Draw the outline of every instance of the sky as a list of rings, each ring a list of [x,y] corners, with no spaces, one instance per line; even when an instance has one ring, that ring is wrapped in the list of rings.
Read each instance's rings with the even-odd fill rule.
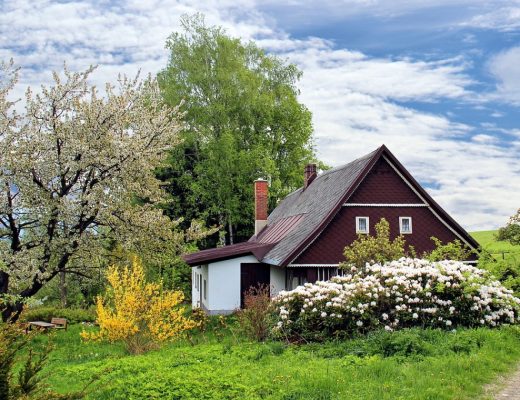
[[[232,36],[254,41],[267,51],[297,65],[304,74],[299,82],[300,100],[312,111],[317,157],[332,166],[344,164],[385,144],[440,204],[469,231],[499,228],[520,206],[520,0],[410,0],[276,1],[233,0],[209,1],[160,0],[91,1],[1,0],[0,5],[0,60],[13,59],[21,69],[20,83],[13,95],[22,98],[26,87],[36,88],[52,83],[52,71],[62,69],[65,62],[70,70],[83,71],[90,65],[98,65],[91,82],[103,88],[105,82],[115,82],[119,73],[135,76],[137,72],[155,74],[166,66],[168,55],[165,47],[166,37],[179,29],[182,14],[204,13],[208,25],[221,25]]]

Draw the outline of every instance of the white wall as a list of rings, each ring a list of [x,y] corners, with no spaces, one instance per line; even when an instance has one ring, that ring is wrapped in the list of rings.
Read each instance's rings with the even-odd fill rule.
[[[200,308],[203,304],[207,309],[208,305],[208,300],[204,299],[203,292],[203,286],[205,279],[208,285],[208,265],[201,265],[203,266],[192,267],[192,308]],[[200,283],[200,275],[202,275],[202,283]],[[202,304],[199,303],[202,296]],[[206,293],[207,295],[210,293]]]
[[[270,277],[271,297],[276,296],[280,291],[285,290],[285,268],[277,266],[271,265],[270,268]]]
[[[241,288],[241,263],[258,263],[258,259],[251,255],[220,261],[197,267],[193,267],[192,272],[192,304],[193,308],[202,306],[208,311],[213,314],[218,314],[229,313],[240,308]],[[272,296],[277,295],[281,290],[285,290],[285,268],[274,266],[270,266],[270,283]],[[202,297],[202,305],[199,304],[200,293],[203,291],[203,283],[198,291],[196,287],[195,280],[200,273],[207,282],[207,298]]]
[[[229,313],[240,307],[240,288],[241,278],[240,263],[258,263],[257,259],[253,256],[244,256],[232,259],[220,261],[192,268],[192,307],[196,308],[201,306],[211,313]],[[203,290],[204,280],[206,280],[207,288],[206,299],[202,294],[202,304],[199,304],[200,295]],[[202,274],[202,284],[198,291],[195,281]]]

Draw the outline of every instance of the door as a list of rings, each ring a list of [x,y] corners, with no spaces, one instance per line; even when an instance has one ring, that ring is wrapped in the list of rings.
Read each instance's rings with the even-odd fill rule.
[[[244,293],[251,287],[255,287],[261,284],[269,286],[270,284],[270,267],[268,264],[256,263],[241,263],[241,308],[245,307],[244,306]]]

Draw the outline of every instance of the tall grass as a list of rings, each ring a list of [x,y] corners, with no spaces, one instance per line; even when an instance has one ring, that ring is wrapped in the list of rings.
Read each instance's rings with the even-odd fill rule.
[[[493,380],[496,375],[508,371],[520,360],[520,334],[518,328],[461,330],[457,332],[412,329],[394,333],[380,332],[350,340],[295,346],[289,346],[279,343],[253,343],[234,337],[228,330],[225,336],[212,335],[194,345],[187,342],[178,342],[162,349],[138,356],[127,356],[121,346],[98,343],[81,343],[78,336],[79,326],[72,326],[68,332],[57,332],[56,348],[47,367],[51,387],[63,393],[80,388],[95,374],[110,369],[88,398],[96,399],[286,399],[474,399],[481,395],[483,385]],[[38,339],[43,346],[47,336],[41,335]]]

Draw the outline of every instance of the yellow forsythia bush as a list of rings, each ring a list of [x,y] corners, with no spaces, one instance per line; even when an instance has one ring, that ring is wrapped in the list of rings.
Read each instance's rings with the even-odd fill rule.
[[[107,278],[109,285],[104,297],[98,296],[96,305],[97,319],[100,328],[99,332],[89,332],[83,331],[81,335],[83,339],[90,340],[123,341],[129,352],[136,354],[141,353],[156,347],[161,343],[179,337],[182,333],[195,327],[198,324],[185,316],[185,307],[180,306],[184,298],[182,292],[164,290],[162,282],[146,282],[144,271],[142,263],[135,257],[131,268],[125,267],[121,269],[113,266],[108,269]]]

